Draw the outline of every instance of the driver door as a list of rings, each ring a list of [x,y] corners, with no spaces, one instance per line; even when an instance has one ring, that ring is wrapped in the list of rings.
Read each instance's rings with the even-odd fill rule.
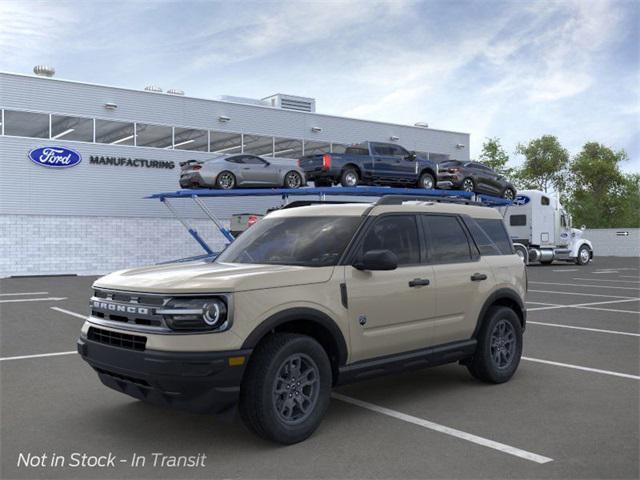
[[[433,267],[422,263],[424,248],[415,214],[389,214],[377,217],[369,226],[356,249],[355,260],[367,251],[385,249],[394,252],[399,260],[397,269],[389,271],[362,271],[350,266],[345,266],[345,280],[348,302],[348,317],[350,337],[350,362],[427,347],[431,343],[432,321],[435,315],[435,296],[433,287],[427,284],[433,281]]]
[[[273,170],[267,161],[259,157],[251,155],[245,155],[243,159],[242,171],[246,184],[254,184],[259,185],[276,183],[273,178]]]

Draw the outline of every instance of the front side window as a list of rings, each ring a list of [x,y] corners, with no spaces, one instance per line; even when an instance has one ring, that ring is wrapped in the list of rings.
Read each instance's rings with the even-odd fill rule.
[[[423,224],[425,229],[425,236],[430,239],[430,259],[432,263],[448,263],[467,262],[471,260],[471,252],[467,237],[461,224],[455,216],[445,216],[425,215]]]
[[[394,253],[398,259],[398,265],[407,265],[418,264],[420,261],[420,246],[415,216],[411,215],[391,215],[393,216],[382,217],[376,220],[372,226],[367,232],[363,240],[360,255],[372,250],[388,250]]]
[[[223,252],[217,257],[216,262],[226,263],[293,265],[313,267],[320,267],[336,265],[361,221],[361,216],[319,216],[317,217],[286,217],[266,218],[258,222],[237,239]]]
[[[261,157],[251,156],[244,156],[242,160],[244,160],[241,162],[247,164],[260,165],[266,165],[266,161],[260,158]]]

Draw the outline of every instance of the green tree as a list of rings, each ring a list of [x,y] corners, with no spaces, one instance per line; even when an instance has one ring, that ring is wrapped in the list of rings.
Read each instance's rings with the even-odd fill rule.
[[[510,174],[513,169],[506,166],[509,161],[509,156],[501,145],[499,138],[494,137],[492,138],[487,138],[482,147],[482,151],[479,157],[479,161],[485,165],[502,174],[506,175]]]
[[[635,227],[640,226],[640,191],[639,187],[640,175],[625,175],[621,172],[619,164],[627,159],[626,153],[622,150],[615,152],[611,149],[596,142],[590,142],[585,144],[579,154],[574,157],[569,168],[570,180],[569,198],[567,202],[567,206],[573,217],[576,225],[584,224],[592,228]]]
[[[547,193],[553,187],[558,194],[565,189],[566,183],[566,170],[569,160],[569,154],[567,150],[563,148],[556,137],[552,135],[543,135],[542,137],[531,140],[526,144],[518,144],[516,152],[523,155],[525,159],[523,166],[518,172],[517,176],[519,184],[528,188],[533,188],[542,190]]]

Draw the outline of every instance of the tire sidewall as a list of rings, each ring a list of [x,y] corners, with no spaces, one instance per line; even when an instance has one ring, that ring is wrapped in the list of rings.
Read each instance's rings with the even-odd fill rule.
[[[310,337],[300,336],[287,343],[281,348],[270,359],[263,386],[260,399],[264,413],[263,421],[265,429],[269,436],[278,442],[287,444],[296,443],[309,437],[321,422],[329,405],[332,380],[331,366],[326,353],[320,344]],[[320,379],[320,389],[315,409],[306,420],[296,425],[287,425],[280,420],[273,404],[272,393],[273,383],[284,360],[294,353],[304,353],[312,358],[318,368]]]
[[[461,189],[464,191],[471,192],[475,192],[475,187],[476,185],[474,180],[470,177],[465,177],[467,178],[463,179],[461,186]],[[466,190],[465,187],[465,182],[468,182],[466,181],[470,181],[472,186],[472,189],[470,190]]]
[[[341,176],[341,178],[340,182],[343,187],[352,187],[357,186],[360,180],[360,178],[357,172],[357,171],[352,168],[348,168],[346,169],[345,169]],[[346,181],[346,177],[348,173],[352,173],[356,177],[356,181],[355,185],[349,185]]]
[[[291,170],[285,174],[284,180],[284,184],[285,188],[296,189],[302,187],[303,183],[303,181],[302,177],[299,173],[294,170]],[[297,187],[292,187],[288,185],[287,178],[292,175],[294,175],[298,177],[299,182]]]
[[[589,259],[585,262],[582,261],[581,254],[582,251],[585,250],[589,251],[589,249],[586,245],[582,245],[579,249],[578,251],[577,260],[577,264],[580,265],[585,265],[589,263]]]
[[[224,172],[220,172],[216,178],[216,182],[215,183],[217,188],[225,190],[235,188],[237,184],[237,182],[236,178],[234,174],[228,171],[222,171]],[[226,174],[230,175],[233,179],[233,185],[230,187],[225,187],[221,186],[219,182],[222,175],[224,175]]]
[[[483,365],[483,369],[490,380],[494,383],[502,383],[508,381],[514,374],[518,368],[522,353],[523,346],[522,329],[518,315],[511,309],[507,307],[496,307],[491,309],[478,338],[478,349],[476,354],[480,356],[479,360]],[[500,369],[495,365],[491,356],[491,335],[496,324],[503,319],[508,321],[514,328],[516,340],[516,349],[514,355],[514,359],[509,367],[504,369]]]
[[[428,173],[422,173],[419,179],[419,187],[423,189],[432,190],[436,188],[436,182],[435,178],[432,174]],[[432,186],[431,187],[427,189],[424,185],[424,179],[427,178],[427,177],[431,179]]]

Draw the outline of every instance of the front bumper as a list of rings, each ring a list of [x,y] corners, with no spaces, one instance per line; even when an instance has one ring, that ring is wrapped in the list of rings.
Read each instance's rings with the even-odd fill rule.
[[[212,352],[166,352],[147,350],[142,351],[102,344],[82,336],[77,341],[77,350],[82,357],[97,373],[103,384],[113,389],[139,399],[160,405],[198,413],[219,413],[231,407],[238,401],[242,377],[252,350],[243,350]],[[229,357],[245,357],[242,365],[230,366]]]

